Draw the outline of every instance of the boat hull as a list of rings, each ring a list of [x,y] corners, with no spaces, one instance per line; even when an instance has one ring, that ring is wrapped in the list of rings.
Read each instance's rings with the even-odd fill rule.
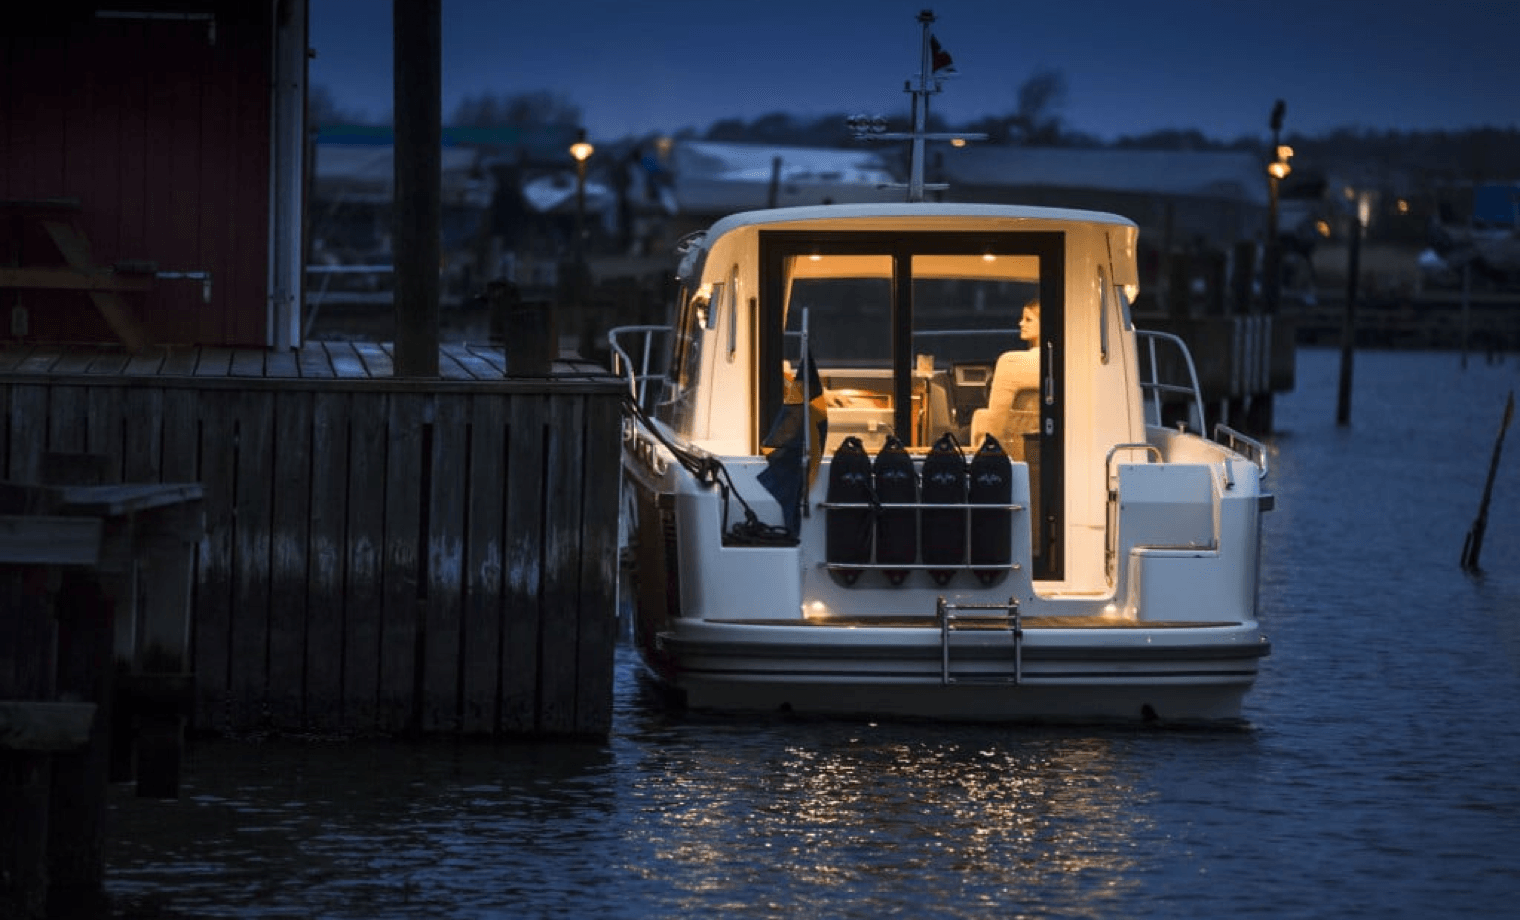
[[[658,681],[677,690],[687,708],[707,711],[811,714],[837,717],[918,718],[950,721],[1036,723],[1237,723],[1242,719],[1242,700],[1256,678],[1259,659],[1268,653],[1268,644],[1253,624],[1214,627],[1025,629],[1019,641],[1003,629],[946,634],[934,627],[880,627],[774,626],[691,622],[657,633],[643,658]]]

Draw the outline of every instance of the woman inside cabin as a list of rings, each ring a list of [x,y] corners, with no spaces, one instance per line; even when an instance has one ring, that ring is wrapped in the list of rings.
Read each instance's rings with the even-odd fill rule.
[[[1019,326],[1020,338],[1027,345],[1025,349],[1005,352],[998,358],[992,377],[987,408],[975,411],[972,421],[972,450],[980,447],[985,435],[991,433],[1015,459],[1022,459],[1023,448],[1021,434],[1038,428],[1038,402],[1040,367],[1040,302],[1036,297],[1024,305]]]

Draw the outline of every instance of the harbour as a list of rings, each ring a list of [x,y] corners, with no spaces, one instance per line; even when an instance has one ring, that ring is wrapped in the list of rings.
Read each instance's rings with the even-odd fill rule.
[[[296,738],[219,741],[191,746],[181,799],[162,803],[112,789],[104,917],[490,917],[594,914],[611,917],[811,914],[865,918],[900,913],[934,917],[1073,916],[1508,916],[1520,867],[1514,848],[1520,792],[1510,766],[1520,753],[1520,723],[1510,702],[1520,693],[1520,454],[1506,450],[1498,472],[1481,575],[1459,570],[1463,535],[1473,520],[1504,399],[1520,376],[1514,361],[1462,363],[1458,352],[1360,351],[1350,428],[1335,425],[1336,350],[1304,347],[1296,353],[1297,389],[1279,398],[1271,450],[1278,509],[1263,518],[1262,620],[1274,651],[1245,707],[1246,728],[1206,732],[1100,728],[1021,728],[773,717],[711,718],[669,711],[642,681],[626,636],[618,645],[611,732],[595,742],[338,744]]]
[[[1495,447],[1479,521],[1494,511],[1486,559],[1436,545],[1467,519],[1511,353],[1520,344],[1502,262],[1488,261],[1477,293],[1450,224],[1439,271],[1407,288],[1357,284],[1368,215],[1407,236],[1412,207],[1357,179],[1332,213],[1279,224],[1290,158],[1276,102],[1268,162],[1247,148],[1149,152],[1036,144],[1011,122],[948,135],[930,128],[927,99],[954,70],[925,10],[911,134],[851,116],[854,140],[911,140],[907,160],[655,136],[595,147],[572,109],[531,128],[457,124],[441,135],[439,5],[395,8],[395,124],[329,134],[309,115],[307,3],[267,10],[43,11],[5,43],[4,72],[34,80],[0,120],[16,143],[0,186],[0,287],[10,332],[0,344],[0,838],[0,913],[30,918],[881,914],[1141,916],[1495,911],[1520,873],[1509,852],[1516,675],[1514,466]],[[1280,289],[1302,269],[1306,237],[1350,240],[1345,294]],[[1010,141],[926,165],[924,142],[989,140]],[[1415,632],[1397,614],[1436,603],[1444,620]],[[1337,418],[1329,410],[1335,329],[1342,341]],[[650,249],[678,251],[676,270],[648,272]],[[795,408],[798,436],[772,438]]]

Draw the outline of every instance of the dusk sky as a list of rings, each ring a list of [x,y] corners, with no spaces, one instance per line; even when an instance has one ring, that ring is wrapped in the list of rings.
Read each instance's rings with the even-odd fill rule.
[[[803,116],[840,112],[905,115],[910,104],[902,83],[917,71],[921,8],[938,16],[933,31],[959,71],[931,105],[953,124],[1016,110],[1018,86],[1039,70],[1057,70],[1066,80],[1065,102],[1057,110],[1064,127],[1108,140],[1163,129],[1195,129],[1222,141],[1248,134],[1265,137],[1273,101],[1287,101],[1286,132],[1318,133],[1337,127],[1413,130],[1520,127],[1520,3],[1515,0],[1273,0],[1092,0],[1060,3],[1017,0],[762,0],[551,0],[537,3],[443,0],[443,111],[445,119],[463,96],[554,90],[582,109],[591,139],[609,140],[782,111]],[[390,3],[383,0],[311,0],[311,83],[326,88],[340,107],[382,121],[392,110]]]

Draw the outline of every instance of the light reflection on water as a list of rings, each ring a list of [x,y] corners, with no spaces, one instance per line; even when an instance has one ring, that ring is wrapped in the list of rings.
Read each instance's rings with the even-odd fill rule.
[[[1358,354],[1351,428],[1335,427],[1336,353],[1300,351],[1297,392],[1279,398],[1270,487],[1279,503],[1264,525],[1263,618],[1275,647],[1247,704],[1249,731],[1171,732],[718,719],[665,713],[635,678],[632,657],[622,649],[614,732],[605,744],[212,743],[193,746],[181,801],[159,803],[114,792],[107,879],[116,917],[843,917],[1506,916],[1520,888],[1520,714],[1520,434],[1513,433],[1495,487],[1480,577],[1461,574],[1456,564],[1482,490],[1505,395],[1520,377],[1515,365],[1459,364],[1455,354]]]

